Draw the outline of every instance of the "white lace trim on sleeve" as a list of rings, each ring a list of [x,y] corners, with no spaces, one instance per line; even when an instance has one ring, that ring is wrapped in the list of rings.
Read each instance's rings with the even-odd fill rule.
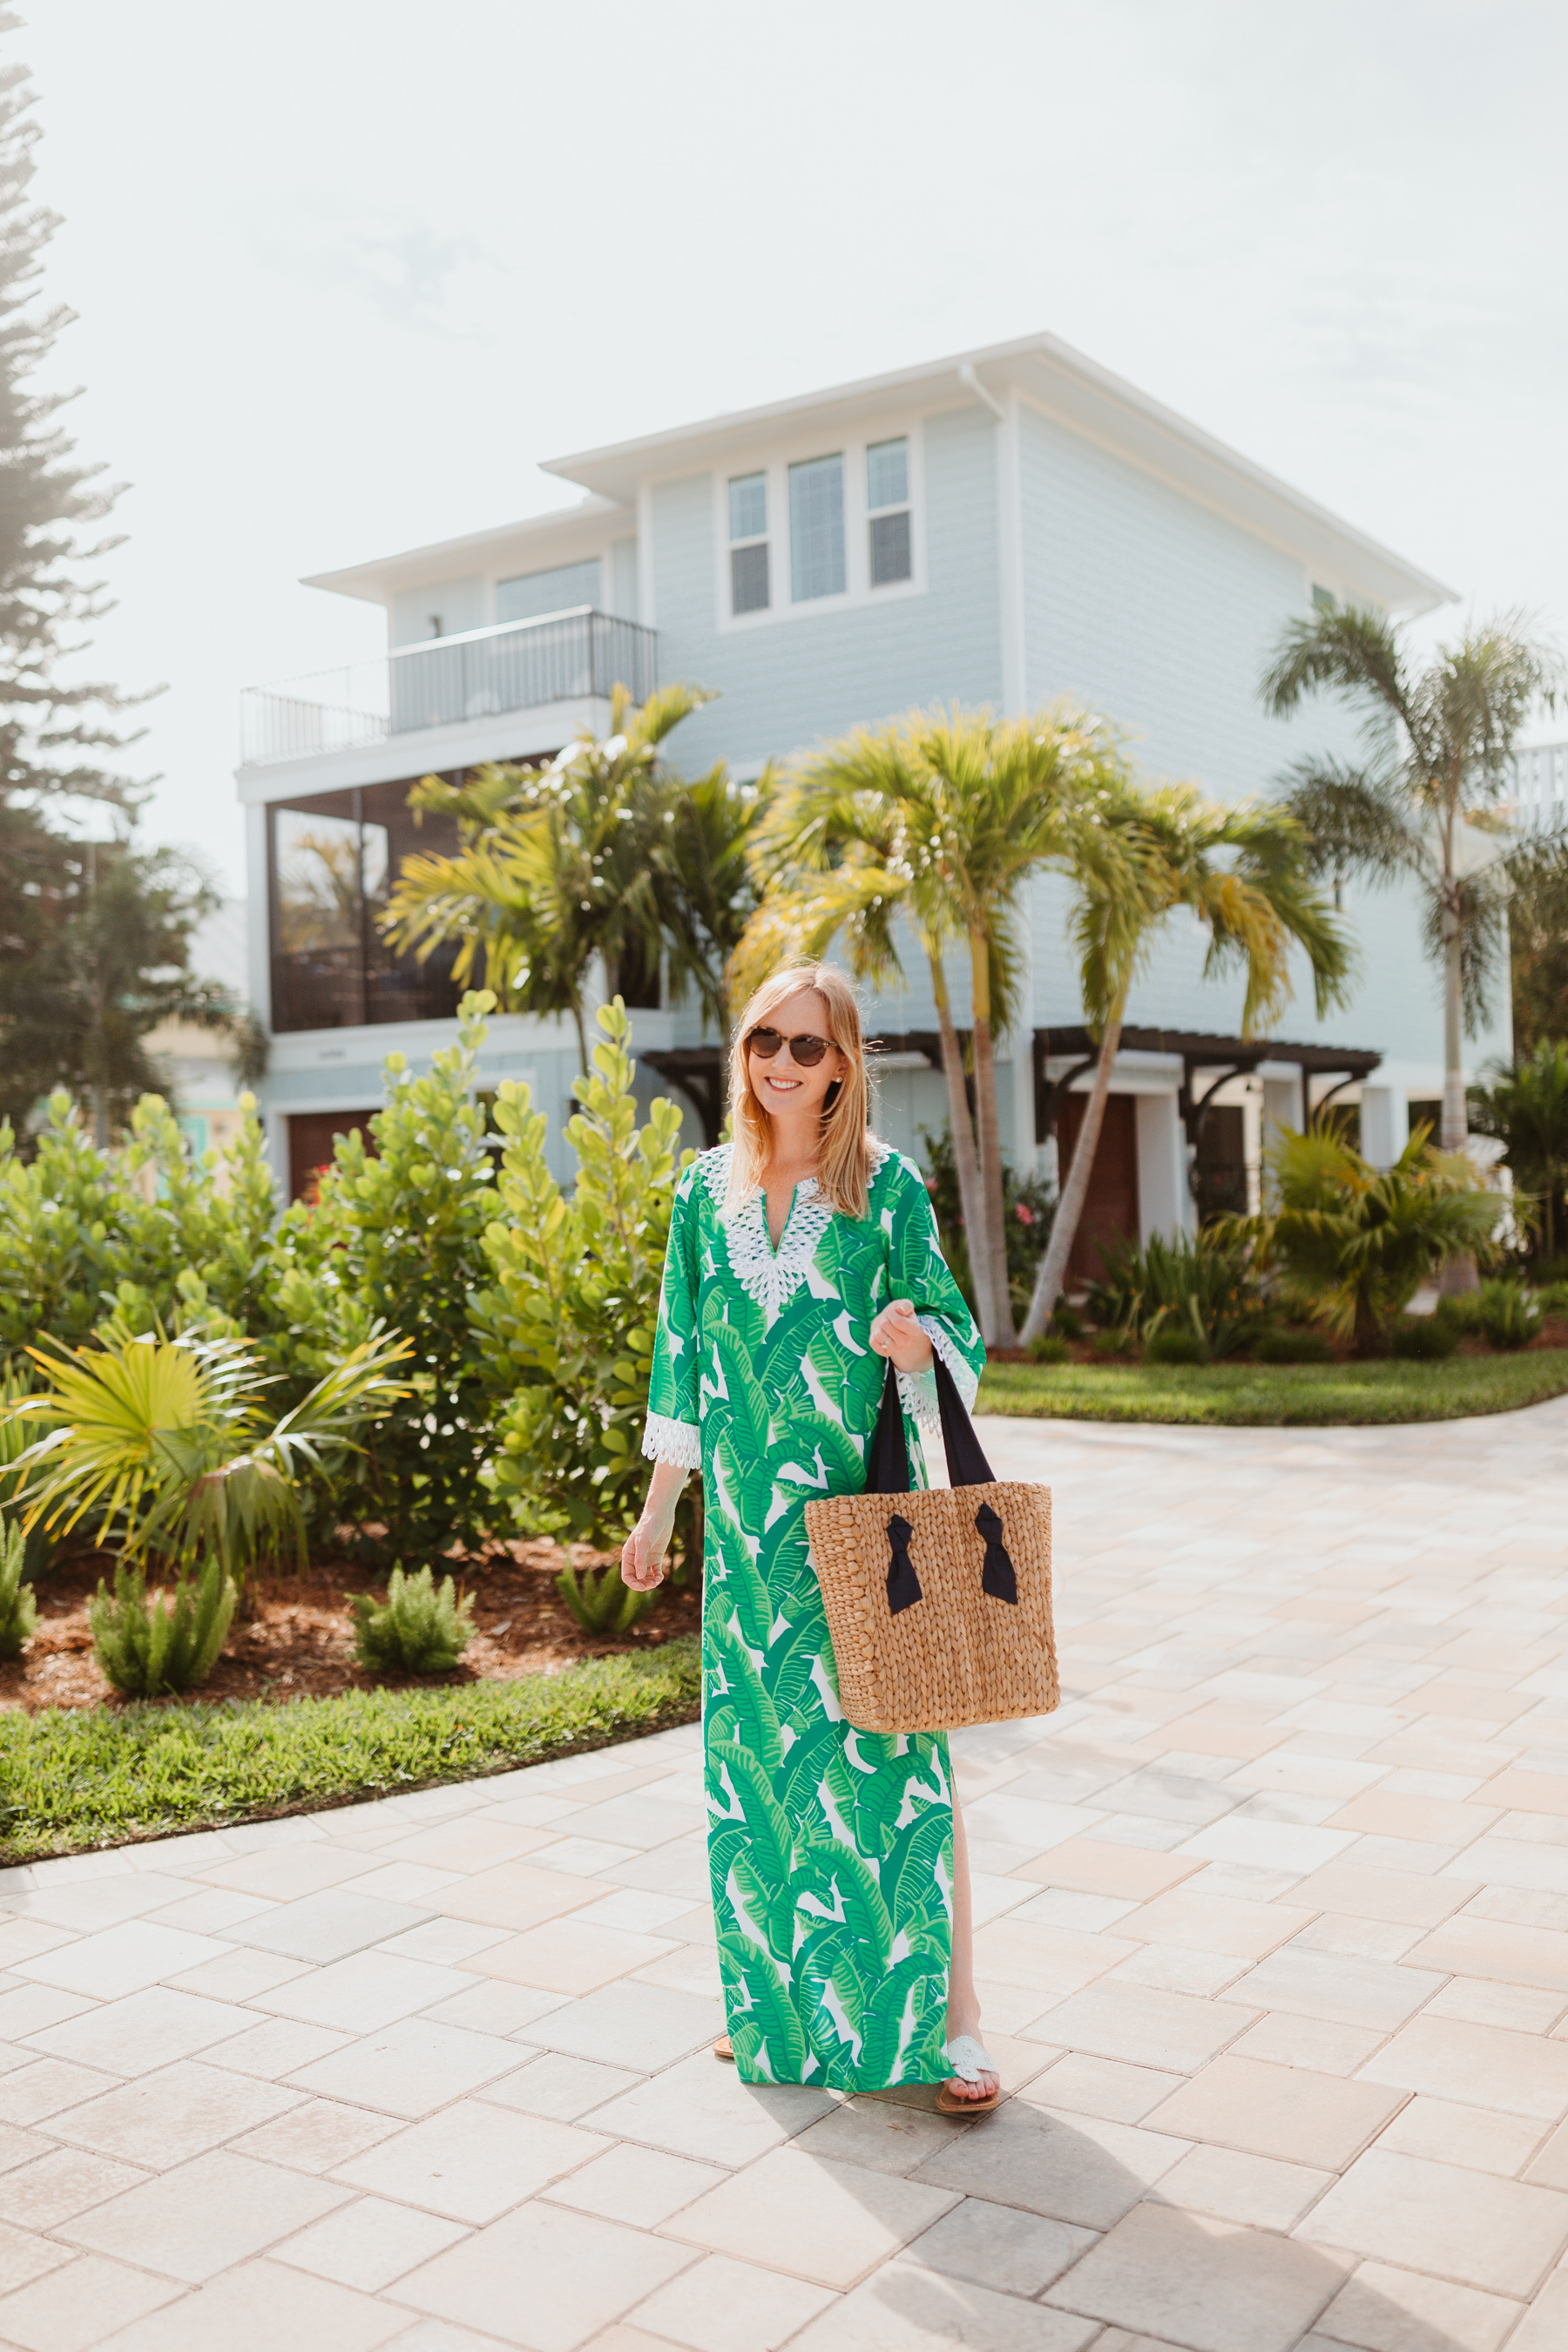
[[[945,1323],[937,1317],[921,1315],[916,1318],[951,1372],[966,1411],[973,1411],[978,1390],[979,1377],[957,1345]],[[931,1388],[934,1401],[934,1381],[932,1378]]]
[[[701,1460],[700,1425],[649,1412],[647,1417],[642,1446],[644,1455],[656,1462],[670,1463],[689,1470],[700,1468]]]
[[[909,1372],[900,1370],[896,1375],[900,1405],[905,1413],[916,1422],[921,1430],[934,1432],[940,1429],[940,1410],[933,1376],[931,1371]]]

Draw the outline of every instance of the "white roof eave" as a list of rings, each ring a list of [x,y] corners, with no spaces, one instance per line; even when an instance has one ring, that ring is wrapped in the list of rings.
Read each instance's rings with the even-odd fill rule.
[[[1069,427],[1331,575],[1334,583],[1394,610],[1419,613],[1453,600],[1457,593],[1167,407],[1054,336],[1044,334],[981,349],[621,443],[543,461],[543,470],[630,505],[643,481],[692,470],[754,447],[772,429],[803,427],[817,417],[833,428],[897,408],[973,401],[964,373],[984,371],[984,387],[994,395],[1010,389]]]
[[[303,577],[300,584],[383,604],[404,588],[416,588],[430,583],[439,571],[449,578],[454,565],[484,566],[515,545],[523,557],[539,552],[533,542],[553,537],[567,542],[580,538],[597,545],[605,519],[626,513],[621,500],[592,492],[571,505],[477,532],[398,552],[358,565]]]

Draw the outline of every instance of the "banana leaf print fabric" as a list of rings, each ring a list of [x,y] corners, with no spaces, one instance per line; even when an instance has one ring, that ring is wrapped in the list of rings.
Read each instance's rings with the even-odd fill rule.
[[[943,1258],[925,1184],[911,1161],[878,1145],[866,1218],[835,1214],[810,1181],[798,1187],[776,1250],[769,1240],[763,1192],[728,1210],[729,1146],[703,1155],[683,1176],[676,1195],[655,1349],[645,1453],[701,1469],[705,1484],[704,1727],[710,1874],[731,2041],[743,2079],[867,2089],[942,2079],[952,1924],[952,1811],[945,1735],[871,1735],[849,1726],[839,1705],[828,1629],[806,1545],[803,1508],[814,1496],[862,1491],[887,1367],[868,1345],[871,1321],[892,1298],[908,1297],[970,1403],[984,1356],[981,1339]],[[934,1380],[900,1375],[907,1424],[937,1427]]]

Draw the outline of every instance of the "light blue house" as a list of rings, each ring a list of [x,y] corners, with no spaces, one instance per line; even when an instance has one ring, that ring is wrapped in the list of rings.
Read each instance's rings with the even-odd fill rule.
[[[422,773],[556,751],[583,724],[604,730],[611,685],[688,679],[720,691],[675,739],[690,770],[723,755],[741,776],[849,726],[952,698],[1014,713],[1060,693],[1086,701],[1131,730],[1145,766],[1226,795],[1263,793],[1304,749],[1350,746],[1345,714],[1326,704],[1286,725],[1264,716],[1256,689],[1264,657],[1287,621],[1329,597],[1419,614],[1449,595],[1441,584],[1051,337],[1041,336],[548,462],[586,495],[557,512],[317,577],[310,584],[385,606],[386,660],[248,693],[238,791],[249,814],[252,992],[275,1036],[267,1104],[279,1178],[299,1189],[341,1129],[379,1107],[381,1057],[395,1047],[417,1065],[453,1034],[450,982],[386,954],[373,924],[402,855],[439,845],[406,814],[407,784]],[[1441,1033],[1436,987],[1409,899],[1390,893],[1349,902],[1362,952],[1355,999],[1321,1024],[1302,993],[1268,1046],[1238,1040],[1238,990],[1203,981],[1198,931],[1173,930],[1133,1003],[1087,1226],[1169,1231],[1193,1221],[1195,1200],[1241,1202],[1255,1183],[1264,1127],[1326,1097],[1357,1104],[1368,1150],[1388,1160],[1405,1136],[1409,1105],[1441,1094]],[[1072,1126],[1085,1040],[1059,884],[1045,880],[1030,900],[1028,1016],[1005,1045],[1003,1119],[1013,1159],[1036,1164]],[[910,990],[880,1000],[882,1129],[908,1148],[946,1118],[929,993],[913,966]],[[637,1047],[647,1085],[679,1087],[696,1140],[717,1113],[717,1048],[694,1010],[637,1006]],[[483,1081],[525,1076],[558,1126],[577,1058],[568,1026],[514,1015],[492,1024]],[[1477,1043],[1477,1063],[1507,1045],[1502,1034]]]

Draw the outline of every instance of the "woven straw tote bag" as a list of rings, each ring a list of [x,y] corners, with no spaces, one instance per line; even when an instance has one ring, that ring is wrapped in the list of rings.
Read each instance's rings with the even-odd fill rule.
[[[927,1731],[1034,1716],[1052,1711],[1060,1700],[1051,1612],[1051,1497],[1044,1485],[995,1480],[947,1366],[937,1356],[934,1366],[951,1488],[912,1492],[895,1369],[889,1367],[865,1492],[809,1501],[805,1514],[812,1560],[825,1601],[844,1713],[857,1727],[881,1733]]]

